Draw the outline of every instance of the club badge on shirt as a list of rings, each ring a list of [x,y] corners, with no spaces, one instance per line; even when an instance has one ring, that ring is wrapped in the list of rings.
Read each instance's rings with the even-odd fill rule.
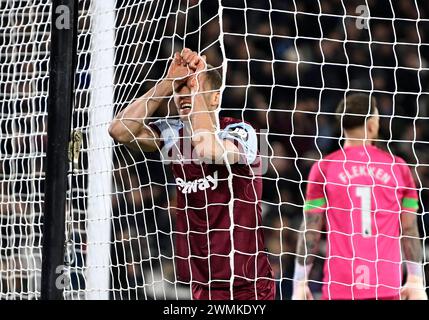
[[[237,127],[234,127],[229,130],[229,134],[234,137],[235,137],[244,141],[247,141],[248,139],[248,134],[247,130],[239,126],[235,126]]]

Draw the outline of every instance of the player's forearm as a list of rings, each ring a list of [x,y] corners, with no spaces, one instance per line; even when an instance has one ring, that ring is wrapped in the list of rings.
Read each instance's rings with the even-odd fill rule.
[[[220,144],[220,143],[216,137],[216,124],[208,109],[207,104],[202,94],[196,94],[194,100],[194,109],[191,118],[192,130],[193,128],[192,144],[194,147],[199,158],[209,159],[214,160],[221,159],[226,147]]]
[[[301,232],[299,236],[297,247],[297,262],[301,265],[311,265],[314,261],[314,257],[317,253],[319,249],[320,239],[321,238],[322,216],[318,214],[307,214],[305,219],[302,224],[300,228]]]
[[[418,265],[421,263],[423,255],[422,245],[418,230],[417,221],[417,216],[416,212],[408,211],[403,211],[401,214],[401,242],[403,253],[405,260]]]
[[[417,225],[403,229],[401,241],[404,255],[404,258],[408,261],[416,262],[421,263],[422,259],[422,249],[421,242],[419,236]]]
[[[406,211],[401,212],[401,243],[403,252],[403,256],[406,261],[407,275],[407,280],[404,293],[404,299],[427,299],[427,297],[424,293],[424,272],[422,264],[422,259],[423,253],[421,241],[419,235],[417,224],[417,219],[416,212]]]
[[[418,285],[422,285],[424,276],[423,267],[421,263],[423,255],[423,253],[418,231],[417,224],[415,224],[408,226],[403,226],[402,232],[401,245],[402,243],[403,254],[406,261],[406,265],[408,277],[407,280],[409,282],[418,283]]]
[[[200,133],[204,134],[208,133],[214,136],[216,132],[216,123],[214,122],[209,110],[208,109],[207,103],[202,94],[196,94],[194,97],[193,108],[193,112],[190,119],[192,124],[192,128],[195,136],[196,136]],[[199,142],[193,140],[193,144]]]
[[[133,141],[136,137],[140,136],[141,131],[145,130],[144,123],[146,119],[151,116],[159,107],[165,97],[172,95],[173,90],[172,87],[172,81],[164,79],[147,92],[141,97],[137,99],[118,114],[112,122],[109,128],[110,135],[116,140],[120,142],[125,143]]]

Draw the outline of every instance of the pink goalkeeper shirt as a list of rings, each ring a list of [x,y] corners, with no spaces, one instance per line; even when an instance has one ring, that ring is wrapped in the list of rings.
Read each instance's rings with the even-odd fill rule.
[[[323,299],[364,299],[385,298],[399,295],[402,277],[400,239],[401,234],[400,221],[401,210],[417,211],[418,207],[418,198],[414,180],[407,164],[400,158],[392,155],[374,146],[366,146],[346,147],[330,154],[313,165],[309,177],[304,210],[308,213],[317,214],[326,214],[327,245],[324,272]]]

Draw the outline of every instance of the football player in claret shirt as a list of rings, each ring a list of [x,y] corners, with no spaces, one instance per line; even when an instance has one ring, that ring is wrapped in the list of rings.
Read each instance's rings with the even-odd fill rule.
[[[326,228],[327,242],[322,293],[322,299],[387,299],[391,300],[404,299],[427,299],[424,287],[422,260],[422,248],[417,225],[418,194],[411,172],[404,160],[373,145],[378,136],[379,126],[379,117],[375,98],[364,94],[353,94],[346,97],[339,105],[337,111],[338,118],[344,131],[345,141],[343,147],[339,150],[328,155],[314,164],[309,175],[304,208],[304,219],[298,243],[295,267],[293,299],[313,299],[312,294],[307,284],[308,278],[314,258],[317,253],[322,227]],[[401,288],[402,280],[402,261],[406,261],[407,277],[405,285]],[[401,257],[401,244],[404,250]]]
[[[148,152],[161,151],[163,156],[172,157],[172,169],[176,183],[177,197],[175,236],[175,252],[178,280],[191,283],[193,299],[225,299],[266,300],[275,298],[275,283],[264,245],[261,216],[261,198],[262,192],[261,161],[257,148],[257,134],[250,124],[233,118],[217,118],[222,80],[218,71],[206,63],[205,58],[187,48],[175,53],[165,78],[161,80],[150,90],[119,113],[112,122],[109,132],[115,140],[134,149]],[[173,95],[179,118],[165,118],[146,123],[146,119],[152,115],[161,104],[162,99]],[[231,209],[233,218],[232,240],[231,235]],[[232,297],[230,288],[232,284]]]

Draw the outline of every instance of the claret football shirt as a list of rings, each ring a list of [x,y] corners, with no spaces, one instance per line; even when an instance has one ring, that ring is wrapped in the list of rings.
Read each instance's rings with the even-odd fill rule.
[[[240,151],[241,158],[238,163],[231,165],[231,175],[227,165],[202,163],[192,157],[192,147],[184,134],[183,122],[176,119],[162,119],[148,124],[160,134],[162,154],[172,159],[172,170],[175,178],[177,194],[175,241],[176,250],[175,255],[178,276],[178,280],[186,282],[193,281],[202,284],[209,284],[213,287],[229,287],[231,276],[230,256],[233,243],[234,268],[234,285],[239,286],[260,277],[272,277],[272,271],[265,251],[261,217],[261,199],[262,193],[261,160],[257,150],[257,134],[251,125],[233,118],[220,118],[219,138],[232,140]],[[231,221],[230,208],[233,213],[233,242],[231,242]]]

